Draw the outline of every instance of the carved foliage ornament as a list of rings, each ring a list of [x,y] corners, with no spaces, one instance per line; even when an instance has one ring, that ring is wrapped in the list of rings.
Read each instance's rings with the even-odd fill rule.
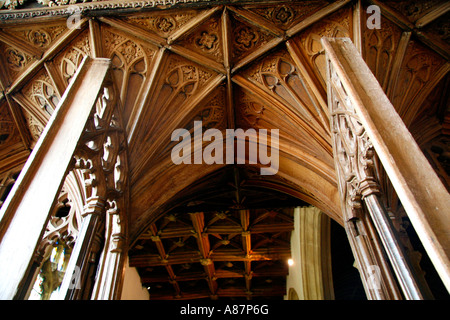
[[[187,40],[180,43],[181,45],[186,47],[195,51],[199,51],[203,54],[207,55],[211,58],[216,61],[221,61],[223,58],[220,37],[220,18],[216,16],[208,21],[197,29],[197,30],[185,39]]]
[[[291,27],[297,22],[302,19],[310,15],[324,6],[328,4],[326,1],[318,0],[310,0],[308,1],[303,1],[300,5],[290,4],[289,5],[285,4],[276,6],[264,7],[249,7],[248,9],[263,17],[269,21],[273,23],[280,28],[286,30]]]

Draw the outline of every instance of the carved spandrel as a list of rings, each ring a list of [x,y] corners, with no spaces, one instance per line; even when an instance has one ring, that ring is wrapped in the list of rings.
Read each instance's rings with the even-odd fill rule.
[[[37,24],[33,26],[29,26],[16,28],[6,28],[2,31],[9,33],[19,39],[33,46],[42,51],[46,49],[68,29],[65,23],[60,24],[51,23],[50,25],[46,24]]]
[[[407,0],[395,1],[389,0],[391,1],[385,1],[384,4],[395,9],[397,11],[406,17],[410,22],[415,22],[422,17],[428,13],[436,7],[445,2],[445,0],[413,0],[415,1]]]
[[[409,127],[421,105],[424,101],[426,96],[429,92],[427,88],[436,79],[434,79],[440,71],[442,66],[445,64],[445,60],[437,54],[415,40],[411,40],[408,44],[405,54],[405,57],[400,68],[399,74],[394,92],[391,99],[392,103],[405,124]]]

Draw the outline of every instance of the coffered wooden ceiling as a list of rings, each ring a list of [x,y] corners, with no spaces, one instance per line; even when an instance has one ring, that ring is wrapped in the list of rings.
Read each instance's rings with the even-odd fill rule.
[[[0,174],[25,161],[84,55],[111,58],[113,76],[120,93],[128,143],[130,197],[129,220],[130,264],[139,268],[144,282],[158,292],[152,298],[236,296],[283,296],[287,268],[284,261],[290,254],[289,236],[293,226],[292,210],[285,208],[306,203],[317,207],[342,224],[330,138],[325,77],[325,57],[320,42],[321,37],[351,37],[389,97],[444,181],[448,181],[449,112],[448,107],[449,4],[445,1],[313,1],[206,1],[136,10],[84,9],[78,28],[67,29],[67,17],[48,15],[31,20],[6,18],[6,11],[0,11],[1,83],[3,90],[0,99]],[[193,129],[193,120],[202,120],[204,128],[280,129],[280,162],[278,175],[260,176],[258,165],[174,165],[171,160],[171,133],[177,128]],[[381,29],[367,29],[366,7],[373,3],[382,7]]]

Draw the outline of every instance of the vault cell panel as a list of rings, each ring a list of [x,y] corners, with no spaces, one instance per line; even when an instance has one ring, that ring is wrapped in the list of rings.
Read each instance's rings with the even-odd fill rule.
[[[137,15],[129,17],[124,17],[123,20],[128,23],[138,26],[144,29],[154,33],[164,38],[167,38],[177,31],[198,15],[200,11],[194,10],[167,10],[167,11],[148,14]]]
[[[244,6],[245,9],[254,13],[260,16],[277,27],[285,31],[292,27],[299,22],[310,16],[319,10],[329,5],[329,1],[317,0],[305,1],[299,4],[291,3],[287,3],[277,6],[264,6],[258,5]]]

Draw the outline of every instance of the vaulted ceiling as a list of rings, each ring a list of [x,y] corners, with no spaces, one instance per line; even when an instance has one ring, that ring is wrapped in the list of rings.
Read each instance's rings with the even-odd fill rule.
[[[250,268],[252,262],[255,276],[267,268],[285,278],[286,270],[277,265],[278,258],[290,255],[284,248],[292,228],[292,212],[279,207],[311,203],[342,224],[334,167],[327,107],[325,57],[320,40],[323,37],[351,37],[399,113],[444,181],[449,181],[448,55],[449,5],[446,1],[221,1],[220,5],[206,1],[193,4],[115,11],[111,9],[84,10],[78,25],[67,28],[67,16],[47,15],[32,20],[7,18],[7,13],[0,11],[1,82],[0,173],[4,173],[25,161],[85,54],[112,59],[113,77],[120,92],[124,124],[128,138],[130,263],[145,270],[153,270],[148,280],[164,270],[167,279],[180,278],[187,272],[186,279],[208,278],[209,291],[226,287],[226,279],[242,273],[231,271],[239,264],[240,271]],[[170,156],[172,148],[171,134],[178,127],[193,130],[193,120],[201,120],[204,128],[280,129],[280,162],[277,176],[259,176],[259,165],[174,164]],[[382,8],[381,29],[367,29],[367,6],[374,3]],[[279,250],[278,257],[259,262],[255,252],[268,249]],[[177,295],[187,290],[169,281],[157,284],[164,290],[168,283]],[[154,258],[170,253],[168,260],[176,259],[179,251],[179,261],[164,265]],[[215,253],[215,272],[205,257]],[[232,247],[227,254],[221,251],[226,243]],[[224,280],[210,280],[222,274]],[[242,232],[254,231],[245,237]]]

